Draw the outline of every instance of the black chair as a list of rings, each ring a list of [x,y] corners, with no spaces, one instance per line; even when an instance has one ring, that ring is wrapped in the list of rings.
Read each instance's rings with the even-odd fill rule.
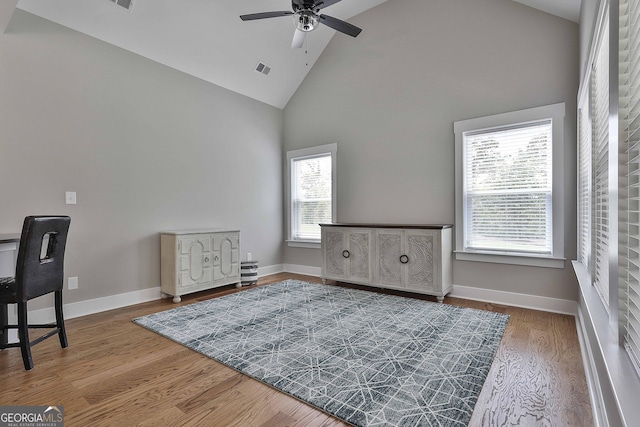
[[[62,292],[64,280],[63,268],[65,248],[70,221],[69,216],[27,216],[24,221],[18,253],[15,277],[0,277],[0,321],[4,325],[0,331],[0,349],[20,347],[25,369],[30,371],[33,367],[30,347],[58,333],[62,349],[68,346],[64,323],[62,301]],[[55,303],[56,323],[29,325],[27,319],[27,301],[55,291]],[[7,304],[17,304],[18,312],[18,325],[7,325]],[[54,329],[30,342],[28,328],[52,328]],[[19,343],[7,343],[8,329],[18,329]]]

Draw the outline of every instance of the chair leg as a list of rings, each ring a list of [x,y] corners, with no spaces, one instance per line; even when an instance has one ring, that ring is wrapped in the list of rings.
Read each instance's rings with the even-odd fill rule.
[[[27,302],[20,302],[17,304],[18,308],[18,332],[20,344],[24,366],[26,370],[31,370],[33,367],[32,355],[31,354],[29,336],[28,330],[27,313]]]
[[[8,341],[8,331],[7,327],[8,323],[8,313],[7,304],[0,304],[0,348],[6,348]]]
[[[68,348],[68,343],[66,335],[66,331],[64,323],[63,309],[62,298],[62,291],[60,290],[55,292],[55,308],[57,328],[60,330],[58,334],[60,342],[62,348]]]

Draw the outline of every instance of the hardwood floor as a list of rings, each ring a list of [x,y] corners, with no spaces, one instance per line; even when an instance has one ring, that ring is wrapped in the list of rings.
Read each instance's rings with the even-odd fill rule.
[[[62,350],[56,337],[32,347],[35,369],[24,372],[19,349],[0,350],[0,405],[63,405],[66,426],[274,426],[345,426],[342,422],[305,404],[133,323],[132,318],[175,307],[170,298],[66,321],[70,347]],[[446,298],[445,303],[505,313],[511,317],[487,380],[476,405],[470,426],[593,426],[593,421],[574,317],[452,298]],[[182,305],[239,291],[231,286],[184,297]],[[312,277],[289,274],[279,274],[260,279],[259,286],[289,278],[320,281]],[[419,297],[435,301],[435,297]]]

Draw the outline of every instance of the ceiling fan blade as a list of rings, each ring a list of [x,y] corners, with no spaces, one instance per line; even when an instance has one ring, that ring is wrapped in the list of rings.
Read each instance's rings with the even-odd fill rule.
[[[313,5],[312,8],[314,10],[318,10],[323,9],[341,1],[342,0],[316,0]]]
[[[320,22],[326,25],[335,30],[354,37],[358,36],[362,30],[355,26],[346,22],[330,16],[324,15],[319,15]]]
[[[293,38],[291,47],[294,48],[302,48],[306,39],[306,37],[307,33],[296,29]]]
[[[263,19],[284,16],[293,15],[293,11],[275,11],[273,12],[267,12],[241,15],[240,18],[244,21]]]

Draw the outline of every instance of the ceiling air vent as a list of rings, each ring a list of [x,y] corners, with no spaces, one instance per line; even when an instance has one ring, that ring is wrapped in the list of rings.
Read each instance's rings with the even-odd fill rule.
[[[257,65],[255,69],[255,71],[265,75],[267,75],[270,73],[271,69],[272,68],[263,62],[261,60]]]
[[[119,6],[126,9],[127,10],[131,10],[133,4],[133,0],[109,0],[113,3],[114,3]]]

